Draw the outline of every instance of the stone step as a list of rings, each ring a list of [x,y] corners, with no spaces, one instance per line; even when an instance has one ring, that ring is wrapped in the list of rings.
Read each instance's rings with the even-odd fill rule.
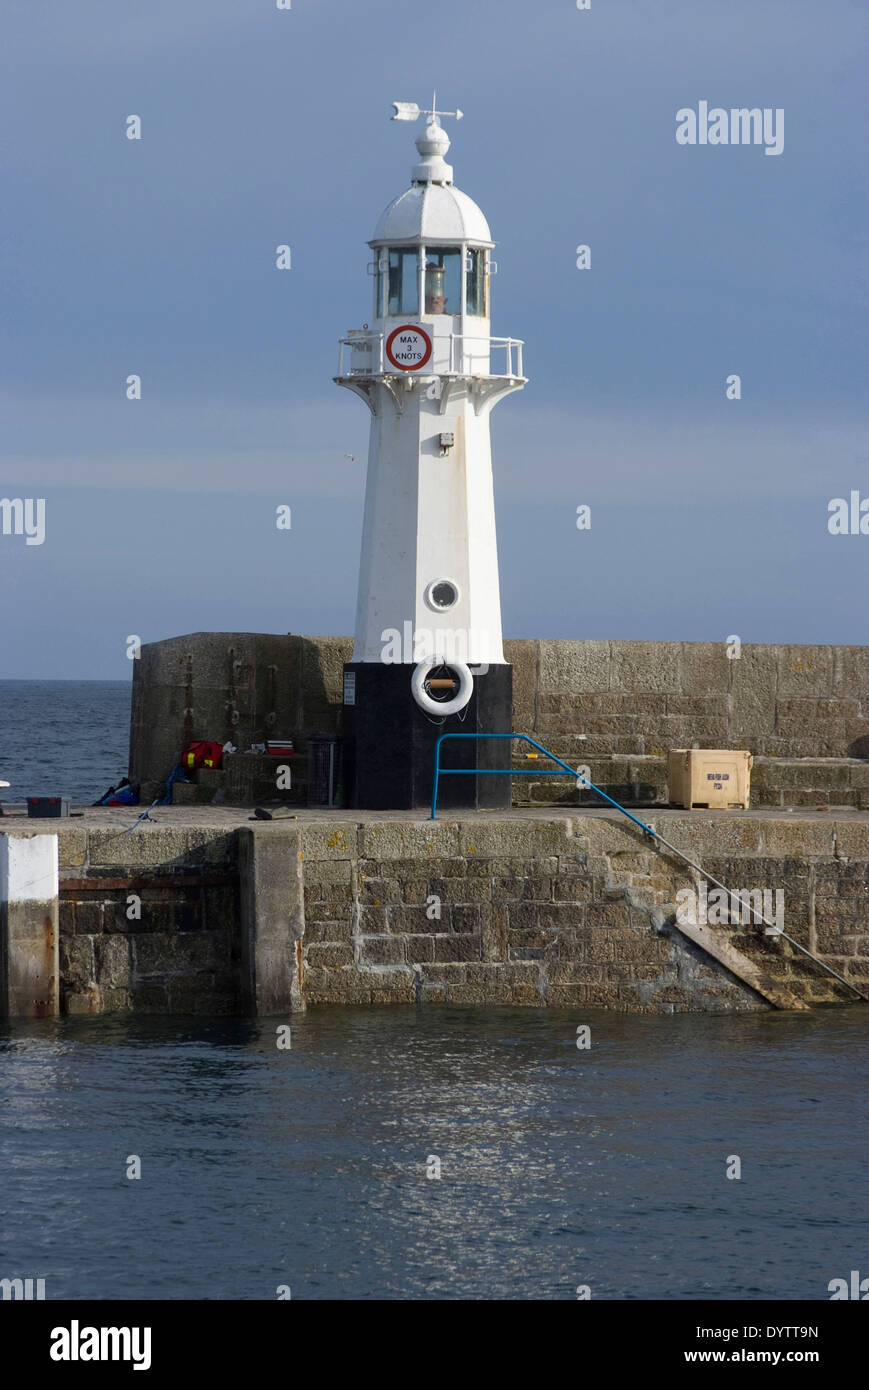
[[[751,773],[751,806],[869,808],[869,758],[783,758],[756,756]],[[614,799],[629,806],[667,805],[667,754],[596,754],[590,745],[585,752],[555,740],[549,750],[573,766],[588,765],[590,780]],[[514,804],[601,806],[601,799],[591,791],[578,789],[565,773],[565,780],[547,777],[536,781],[532,775],[515,778],[513,785]],[[514,770],[528,772],[529,761],[517,755],[513,763]],[[541,756],[539,763],[541,769],[549,764]]]

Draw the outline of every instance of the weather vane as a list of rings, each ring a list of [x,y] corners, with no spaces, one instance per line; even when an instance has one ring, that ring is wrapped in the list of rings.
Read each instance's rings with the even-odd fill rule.
[[[436,107],[436,93],[434,91],[432,109],[421,108],[415,103],[393,102],[394,114],[391,120],[416,121],[421,115],[430,116],[435,123],[439,116],[453,117],[457,119],[462,119],[464,113],[458,109],[454,111],[438,111]]]

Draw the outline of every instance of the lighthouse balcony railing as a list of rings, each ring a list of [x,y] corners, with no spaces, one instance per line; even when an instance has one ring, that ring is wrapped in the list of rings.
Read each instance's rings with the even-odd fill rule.
[[[508,378],[523,378],[523,340],[453,333],[446,339],[435,339],[436,354],[441,342],[448,342],[447,366],[439,368],[432,363],[432,370],[443,370],[454,375],[483,376],[496,376]],[[386,334],[381,332],[358,332],[340,339],[338,378],[366,377],[394,371],[386,362],[385,347]],[[504,370],[492,371],[491,355],[504,353],[504,357],[496,362]],[[349,366],[347,354],[349,348]]]
[[[450,362],[449,371],[458,374],[503,376],[508,378],[523,377],[523,353],[524,341],[510,338],[497,338],[468,334],[450,334]],[[503,353],[505,357],[496,365],[504,367],[503,371],[492,370],[490,363],[491,353]]]
[[[378,375],[384,373],[384,347],[385,335],[381,332],[367,333],[357,332],[352,335],[340,339],[339,363],[338,376],[342,378],[348,376],[361,376]],[[350,363],[347,369],[345,360],[345,349],[350,349]]]

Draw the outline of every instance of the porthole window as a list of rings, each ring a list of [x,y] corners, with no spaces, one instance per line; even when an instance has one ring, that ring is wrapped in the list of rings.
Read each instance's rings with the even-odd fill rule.
[[[436,611],[444,611],[454,606],[458,600],[459,596],[458,587],[450,580],[443,579],[430,583],[425,592],[425,600],[430,608]]]

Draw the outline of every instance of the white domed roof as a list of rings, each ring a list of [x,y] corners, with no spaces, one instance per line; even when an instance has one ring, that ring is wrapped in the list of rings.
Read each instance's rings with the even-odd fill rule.
[[[379,220],[370,245],[391,244],[420,240],[431,244],[464,241],[494,247],[487,221],[481,210],[471,198],[450,184],[427,183],[414,185],[390,203]]]

